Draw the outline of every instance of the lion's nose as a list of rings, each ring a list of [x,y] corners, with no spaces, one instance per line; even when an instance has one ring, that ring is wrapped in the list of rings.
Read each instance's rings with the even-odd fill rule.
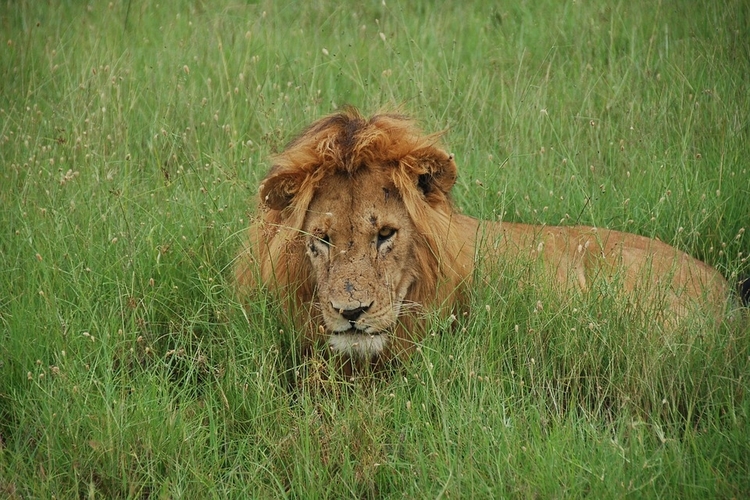
[[[337,309],[339,313],[343,317],[350,322],[354,322],[361,317],[362,314],[370,308],[370,304],[366,305],[361,305],[357,307],[351,308],[339,308]]]

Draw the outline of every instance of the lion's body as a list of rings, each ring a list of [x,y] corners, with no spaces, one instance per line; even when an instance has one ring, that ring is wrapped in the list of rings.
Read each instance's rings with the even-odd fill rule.
[[[471,284],[478,256],[487,267],[512,259],[536,263],[533,268],[540,268],[539,279],[552,279],[561,294],[588,290],[597,279],[609,280],[641,301],[659,304],[669,324],[700,308],[721,318],[730,290],[723,277],[711,267],[660,241],[627,233],[587,227],[555,227],[482,221],[457,213],[448,196],[457,176],[453,158],[437,146],[437,136],[423,136],[406,117],[382,114],[367,120],[351,109],[316,121],[281,153],[260,188],[262,215],[250,230],[249,246],[240,256],[236,270],[238,283],[244,291],[264,284],[283,302],[309,348],[323,343],[355,360],[382,361],[407,353],[424,332],[420,320],[428,310],[453,311],[465,302],[467,287]]]
[[[556,284],[560,292],[566,293],[576,290],[586,292],[599,280],[615,283],[635,302],[658,313],[662,320],[673,325],[695,311],[702,310],[719,317],[724,313],[730,290],[724,278],[712,267],[658,240],[628,233],[584,226],[563,227],[505,223],[491,223],[492,227],[485,230],[488,235],[484,245],[486,254],[507,257],[520,254],[522,259],[541,262],[548,277]]]

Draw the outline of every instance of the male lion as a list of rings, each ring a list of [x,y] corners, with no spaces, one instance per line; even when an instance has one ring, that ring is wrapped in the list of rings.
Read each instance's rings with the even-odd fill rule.
[[[439,134],[425,135],[407,117],[384,113],[366,119],[351,107],[314,122],[273,159],[273,166],[259,187],[261,215],[250,229],[249,245],[237,260],[236,279],[242,290],[249,291],[261,283],[283,301],[292,320],[301,331],[305,350],[325,343],[355,365],[378,364],[409,351],[424,332],[421,323],[425,310],[453,311],[466,298],[465,289],[471,282],[478,254],[490,265],[504,259],[527,259],[539,278],[552,278],[561,294],[572,289],[586,290],[597,277],[622,287],[623,294],[637,295],[638,301],[661,303],[663,323],[672,324],[699,306],[720,319],[729,299],[729,285],[715,269],[660,241],[632,234],[585,226],[553,227],[477,220],[456,212],[449,195],[458,173],[453,157],[437,146]]]

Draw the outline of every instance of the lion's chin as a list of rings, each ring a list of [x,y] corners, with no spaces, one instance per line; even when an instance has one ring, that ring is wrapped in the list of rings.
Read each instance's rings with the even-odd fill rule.
[[[377,333],[373,334],[367,333],[353,329],[344,332],[334,333],[329,337],[329,345],[334,351],[354,357],[368,359],[375,357],[381,354],[385,348],[388,342],[388,335],[385,333]]]

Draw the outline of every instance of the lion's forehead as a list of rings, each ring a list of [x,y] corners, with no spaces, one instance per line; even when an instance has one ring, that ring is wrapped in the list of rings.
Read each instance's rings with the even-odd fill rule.
[[[356,176],[344,175],[331,176],[320,182],[309,206],[305,224],[305,231],[318,236],[318,232],[335,231],[341,233],[356,233],[376,231],[383,224],[403,223],[408,218],[408,214],[390,179],[376,173],[370,172]]]

